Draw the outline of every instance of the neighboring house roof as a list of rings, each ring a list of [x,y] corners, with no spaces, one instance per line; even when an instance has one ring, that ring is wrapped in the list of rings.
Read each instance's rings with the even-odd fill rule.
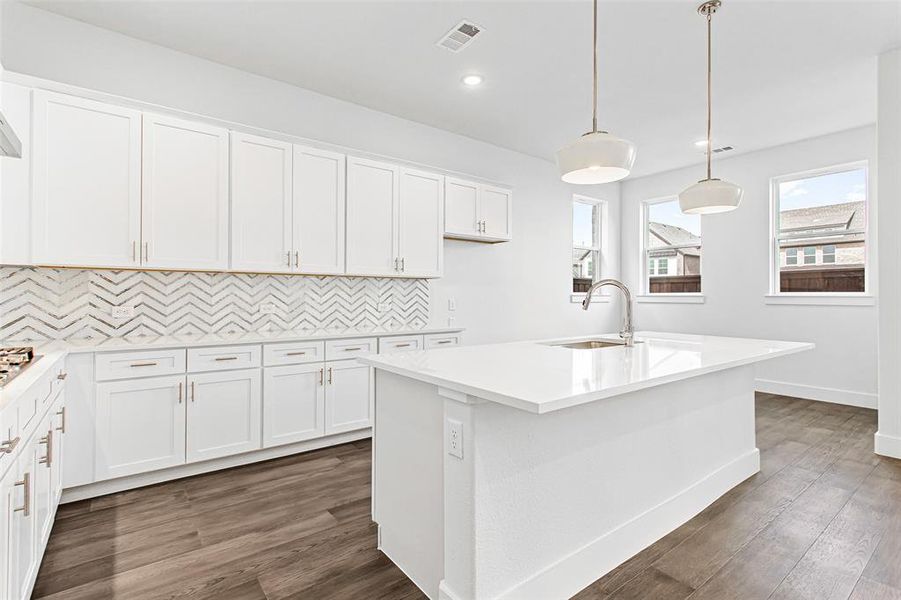
[[[780,211],[780,234],[818,234],[822,237],[830,237],[834,242],[837,235],[843,242],[863,240],[863,234],[851,234],[843,232],[866,229],[866,208],[864,200],[845,203]],[[807,237],[806,242],[815,241]]]
[[[656,222],[649,222],[649,248],[653,249],[667,246],[696,245],[699,247],[701,243],[701,238],[687,230],[677,226]],[[676,250],[684,255],[695,256],[700,256],[700,249],[688,247]]]

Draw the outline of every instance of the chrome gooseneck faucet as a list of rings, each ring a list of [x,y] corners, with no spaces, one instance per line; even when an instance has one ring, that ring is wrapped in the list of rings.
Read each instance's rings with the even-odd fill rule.
[[[632,296],[626,285],[619,281],[614,279],[603,279],[594,283],[588,290],[582,302],[582,306],[583,310],[588,310],[593,293],[599,288],[606,286],[616,287],[623,293],[625,305],[624,310],[625,311],[623,328],[620,334],[626,346],[633,346],[634,342],[634,332],[632,318]]]

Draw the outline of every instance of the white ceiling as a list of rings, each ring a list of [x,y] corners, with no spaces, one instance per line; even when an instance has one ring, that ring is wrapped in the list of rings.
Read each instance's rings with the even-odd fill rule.
[[[30,4],[108,29],[379,110],[551,160],[555,150],[590,127],[591,61],[591,3],[586,1],[414,2],[405,1],[329,2],[87,0],[79,2],[37,1]],[[724,0],[724,7],[714,18],[714,143],[745,152],[874,122],[876,54],[901,45],[901,0],[795,1]],[[697,1],[602,1],[600,9],[600,126],[637,143],[636,176],[703,161],[693,142],[704,137],[704,21],[695,11]],[[456,55],[434,44],[446,31],[466,17],[485,29],[468,48]],[[484,75],[485,83],[477,90],[464,89],[459,78],[472,71]]]

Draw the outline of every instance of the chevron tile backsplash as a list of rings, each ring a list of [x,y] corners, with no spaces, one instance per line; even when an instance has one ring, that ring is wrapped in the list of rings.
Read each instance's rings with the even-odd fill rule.
[[[0,267],[0,340],[29,341],[145,335],[164,335],[243,332],[270,329],[284,330],[325,329],[329,330],[391,328],[425,328],[429,314],[429,285],[427,280],[415,279],[330,277],[138,271],[115,271],[14,267]],[[116,306],[135,306],[134,318],[113,319],[110,311]],[[260,314],[260,306],[271,302],[276,310],[273,314]],[[379,303],[388,304],[388,310],[379,313]]]

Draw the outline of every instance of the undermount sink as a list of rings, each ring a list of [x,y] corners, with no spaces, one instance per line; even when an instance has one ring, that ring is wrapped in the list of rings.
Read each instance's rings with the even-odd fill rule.
[[[544,345],[559,347],[564,347],[572,349],[598,349],[610,347],[625,346],[625,340],[599,339],[590,339],[586,340],[559,342],[549,342]],[[642,343],[636,339],[634,343]]]

